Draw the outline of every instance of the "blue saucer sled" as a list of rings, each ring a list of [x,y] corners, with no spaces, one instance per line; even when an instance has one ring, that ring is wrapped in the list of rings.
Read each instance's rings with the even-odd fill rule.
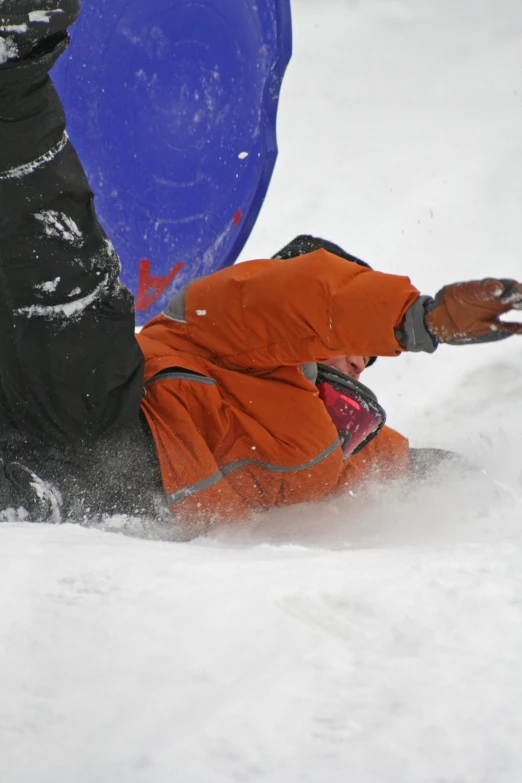
[[[290,0],[135,0],[84,0],[82,15],[73,30],[74,44],[52,73],[67,110],[69,134],[78,151],[95,194],[98,216],[122,260],[122,280],[135,294],[137,325],[142,325],[162,310],[174,292],[191,280],[234,263],[257,220],[270,180],[277,155],[275,123],[281,82],[291,54]]]

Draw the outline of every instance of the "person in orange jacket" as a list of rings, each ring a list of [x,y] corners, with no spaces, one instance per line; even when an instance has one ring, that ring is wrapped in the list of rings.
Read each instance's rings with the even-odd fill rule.
[[[447,285],[433,298],[421,295],[407,277],[378,273],[334,244],[306,236],[297,238],[272,259],[252,260],[194,281],[175,294],[165,309],[135,336],[132,295],[119,282],[119,260],[96,218],[92,193],[66,132],[63,108],[47,73],[69,44],[67,28],[79,14],[79,0],[40,0],[35,15],[32,0],[4,0],[0,7],[0,399],[0,509],[23,508],[26,520],[80,520],[107,513],[156,514],[165,507],[190,532],[218,523],[242,520],[255,512],[306,501],[316,501],[353,487],[378,469],[381,476],[409,473],[411,461],[407,440],[384,425],[384,413],[372,393],[356,380],[364,362],[378,356],[397,356],[406,351],[434,351],[440,343],[463,344],[503,338],[522,331],[522,325],[502,323],[498,316],[522,305],[522,285],[514,280],[492,279]]]
[[[157,447],[164,487],[172,511],[178,518],[196,523],[241,518],[249,513],[283,505],[326,498],[333,492],[352,488],[377,468],[387,475],[409,471],[408,441],[390,429],[384,429],[355,456],[340,446],[340,434],[323,395],[305,369],[318,364],[325,382],[325,366],[342,363],[344,357],[396,356],[405,350],[433,352],[441,341],[456,344],[496,339],[522,329],[520,325],[501,324],[497,315],[522,303],[522,286],[514,281],[490,280],[458,284],[442,289],[435,299],[421,295],[408,278],[375,272],[337,247],[310,237],[299,237],[277,258],[244,263],[193,282],[175,295],[163,313],[151,321],[137,337],[145,357],[145,399],[142,406]],[[171,372],[171,367],[183,367],[182,375]],[[310,245],[320,248],[307,252]]]

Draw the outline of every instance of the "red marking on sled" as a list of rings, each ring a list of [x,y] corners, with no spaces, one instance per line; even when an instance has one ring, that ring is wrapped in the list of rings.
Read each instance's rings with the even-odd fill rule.
[[[238,226],[240,221],[241,221],[242,215],[241,209],[238,209],[234,215],[233,218],[233,223],[236,228]]]
[[[179,262],[174,265],[169,273],[165,276],[154,276],[150,274],[151,262],[142,258],[139,267],[139,274],[138,287],[135,306],[136,311],[143,311],[149,308],[167,288],[171,283],[184,265],[184,262]]]

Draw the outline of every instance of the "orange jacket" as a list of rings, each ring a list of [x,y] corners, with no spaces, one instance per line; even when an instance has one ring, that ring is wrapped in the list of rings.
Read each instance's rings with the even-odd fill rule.
[[[340,354],[395,356],[403,350],[393,334],[419,293],[407,278],[375,272],[321,250],[294,259],[254,261],[230,267],[194,282],[174,297],[165,312],[148,323],[137,337],[145,358],[145,393],[142,406],[157,447],[164,489],[172,511],[181,522],[198,525],[246,517],[251,512],[304,501],[317,501],[360,481],[376,463],[401,469],[407,462],[408,441],[387,427],[357,456],[344,460],[335,428],[315,388],[298,367],[307,362],[325,361]],[[166,368],[176,368],[169,377],[147,383]]]

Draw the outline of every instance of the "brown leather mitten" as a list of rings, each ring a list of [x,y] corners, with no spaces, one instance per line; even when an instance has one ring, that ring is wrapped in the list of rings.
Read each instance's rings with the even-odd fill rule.
[[[522,310],[522,284],[513,280],[488,278],[483,280],[457,283],[446,286],[438,292],[429,311],[425,316],[425,324],[438,343],[462,344],[488,342],[506,338],[513,334],[522,334],[522,323],[512,323],[501,321],[499,316],[513,309]]]

